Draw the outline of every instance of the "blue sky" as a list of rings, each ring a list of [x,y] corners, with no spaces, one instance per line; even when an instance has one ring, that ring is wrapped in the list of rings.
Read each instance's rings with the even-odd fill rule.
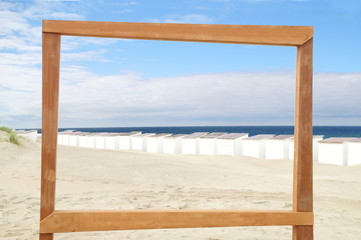
[[[258,46],[246,45],[173,42],[71,37],[62,37],[62,50],[59,127],[66,127],[221,125],[293,125],[296,49],[292,47]],[[314,124],[319,125],[361,125],[361,57],[361,0],[332,1],[272,0],[140,1],[80,0],[76,1],[0,1],[0,124],[20,128],[36,128],[41,126],[41,19],[135,22],[268,25],[296,25],[315,26],[314,48]]]

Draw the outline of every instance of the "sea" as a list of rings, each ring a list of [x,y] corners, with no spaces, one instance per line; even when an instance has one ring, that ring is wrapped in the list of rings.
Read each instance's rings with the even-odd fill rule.
[[[105,127],[83,128],[82,127],[76,128],[59,128],[59,131],[69,130],[73,130],[85,132],[120,132],[141,131],[144,133],[160,133],[183,134],[189,134],[195,132],[215,132],[238,133],[247,133],[251,136],[259,134],[273,134],[277,135],[286,134],[294,134],[294,126],[175,126],[166,127],[164,126],[159,127]],[[326,138],[335,137],[361,137],[361,126],[313,126],[313,135],[322,135]],[[40,133],[42,129],[38,129]]]

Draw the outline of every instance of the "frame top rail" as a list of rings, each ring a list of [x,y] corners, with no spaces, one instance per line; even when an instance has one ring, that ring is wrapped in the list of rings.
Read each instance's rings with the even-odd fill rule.
[[[241,44],[262,45],[291,46],[299,46],[306,42],[313,37],[313,26],[282,26],[260,25],[250,25],[192,24],[154,23],[118,22],[75,21],[51,20],[43,20],[43,33],[53,33],[71,36],[96,37],[132,39],[153,40],[177,41],[198,42],[223,43]]]

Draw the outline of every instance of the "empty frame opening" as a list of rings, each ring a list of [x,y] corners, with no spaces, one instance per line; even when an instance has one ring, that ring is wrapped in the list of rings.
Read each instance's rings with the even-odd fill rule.
[[[98,127],[124,126],[133,127],[128,131],[144,129],[135,126],[169,126],[173,125],[186,126],[201,125],[205,126],[222,125],[270,125],[283,120],[282,124],[286,125],[294,122],[295,73],[293,64],[289,64],[295,57],[295,49],[271,46],[247,46],[231,44],[192,43],[157,41],[120,40],[116,46],[113,40],[108,48],[93,44],[94,52],[111,52],[114,47],[116,59],[106,59],[101,53],[98,62],[94,58],[81,65],[75,56],[89,55],[86,48],[69,49],[69,45],[85,44],[83,38],[77,43],[78,37],[63,36],[62,41],[62,73],[60,79],[60,100],[59,113],[60,127],[80,127],[84,124],[89,127],[96,127],[91,122],[100,122],[104,125]],[[229,156],[207,156],[211,150],[204,147],[200,156],[188,155],[168,155],[154,156],[154,154],[105,151],[101,152],[86,148],[81,148],[73,151],[59,147],[58,154],[57,208],[86,209],[253,209],[261,210],[268,209],[290,210],[292,206],[292,160],[282,162],[281,169],[274,168],[274,161],[262,162],[255,158],[266,158],[259,150],[230,158]],[[261,71],[246,71],[247,66],[256,64],[260,59],[250,59],[256,51],[264,54]],[[274,53],[281,50],[286,64],[279,65],[277,70],[273,64],[279,57]],[[251,128],[233,127],[222,132],[243,132],[248,133]],[[101,199],[77,203],[76,199],[93,199],[98,193]],[[118,67],[116,71],[108,75],[109,67],[102,68],[110,62],[112,68]],[[247,141],[250,150],[259,142]],[[259,134],[273,134],[267,127]],[[149,161],[129,160],[138,156]],[[216,70],[205,66],[221,65]],[[139,184],[134,193],[127,185],[134,187]],[[150,68],[142,66],[153,61]],[[268,192],[261,190],[266,183]],[[139,68],[133,66],[138,58]],[[194,168],[194,164],[208,168]],[[87,133],[87,129],[77,129]],[[282,155],[274,159],[284,159]],[[82,189],[81,193],[72,189]],[[251,176],[250,171],[258,177]],[[204,174],[207,170],[211,175]],[[146,178],[147,187],[143,182]],[[211,53],[217,53],[217,58]],[[275,155],[281,150],[277,149]]]

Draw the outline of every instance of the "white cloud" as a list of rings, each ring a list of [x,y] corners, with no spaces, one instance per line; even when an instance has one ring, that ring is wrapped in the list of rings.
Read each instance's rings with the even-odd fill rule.
[[[361,113],[359,104],[361,103],[361,73],[319,73],[321,74],[316,74],[314,86],[315,90],[315,100],[314,110],[315,122],[318,124],[344,124],[351,125],[349,124],[360,125],[361,121]]]
[[[30,25],[22,15],[8,10],[3,10],[1,11],[0,12],[0,35],[5,36],[9,34],[19,33],[22,34],[27,32],[30,26]]]
[[[205,15],[199,14],[189,14],[187,15],[175,16],[165,19],[164,22],[173,23],[205,23],[209,24],[215,22],[211,18]]]
[[[140,3],[136,1],[129,1],[127,2],[123,2],[122,5],[137,5]]]
[[[164,78],[143,79],[139,73],[130,72],[122,75],[106,76],[98,76],[88,73],[82,68],[82,73],[76,75],[77,83],[75,84],[69,79],[62,84],[60,116],[62,126],[66,127],[77,126],[133,126],[156,125],[177,125],[218,124],[222,125],[263,124],[293,124],[294,104],[294,74],[289,72],[266,72],[205,74]],[[357,112],[361,88],[361,74],[321,74],[315,74],[314,102],[315,108],[315,122],[333,124],[346,119],[361,119],[361,114]],[[69,72],[69,78],[75,74]],[[348,121],[344,124],[353,124]]]
[[[189,14],[187,15],[169,15],[167,16],[163,19],[149,19],[149,21],[154,22],[174,23],[187,23],[210,24],[214,22],[215,21],[211,18],[205,15],[201,14]]]
[[[72,13],[56,12],[52,12],[54,13],[49,14],[49,17],[53,18],[64,19],[77,20],[81,20],[85,18],[81,15]]]
[[[90,51],[76,52],[66,52],[62,54],[61,53],[61,58],[62,62],[66,62],[71,61],[71,62],[78,61],[76,62],[83,61],[92,61],[105,62],[110,61],[105,58],[103,58],[100,56],[108,51],[104,49],[99,49],[97,50]]]
[[[14,6],[14,4],[9,2],[0,2],[0,10],[7,9],[8,9]]]
[[[141,74],[134,72],[126,72],[120,75],[101,76],[93,73],[84,67],[74,66],[64,66],[61,73],[60,104],[60,126],[65,127],[94,126],[140,126],[163,125],[223,125],[272,124],[293,124],[295,78],[293,72],[242,72],[194,75],[145,79]],[[355,125],[361,121],[361,114],[358,109],[361,101],[361,73],[316,73],[314,77],[314,115],[316,124],[342,124]],[[1,71],[0,79],[8,79],[0,82],[0,109],[1,124],[7,123],[17,127],[40,127],[41,91],[41,70],[27,67],[17,68],[12,65]]]
[[[75,11],[63,3],[62,2],[64,1],[35,1],[35,4],[31,5],[25,9],[22,13],[23,16],[30,19],[55,19],[53,18],[60,20],[80,20],[84,19],[84,16],[75,12]],[[58,9],[62,9],[62,11],[58,11]]]
[[[41,64],[41,57],[40,53],[0,53],[0,65],[5,65],[24,66],[32,66],[36,65]],[[4,68],[1,69],[4,70]]]
[[[83,16],[77,13],[76,10],[65,8],[62,2],[54,3],[49,3],[49,1],[37,1],[24,3],[18,2],[14,3],[4,2],[0,2],[0,125],[4,124],[21,127],[40,127],[41,114],[41,19],[57,18],[58,19],[83,19]],[[99,40],[90,38],[73,38],[62,44],[62,62],[63,72],[66,77],[66,70],[73,69],[73,72],[81,73],[80,68],[67,65],[72,62],[85,60],[108,61],[101,56],[106,52],[102,49],[88,50],[84,50],[84,46],[91,44],[108,45],[116,40]],[[72,50],[76,47],[83,47],[83,50],[69,52],[66,50]],[[59,11],[60,8],[65,11]]]
[[[128,41],[125,39],[119,39],[105,38],[85,37],[64,36],[62,36],[62,37],[62,43],[61,47],[63,51],[70,51],[75,50],[88,45],[108,45],[113,44],[119,41]]]
[[[24,38],[20,38],[13,35],[6,38],[1,38],[0,41],[0,50],[3,51],[17,51],[21,52],[36,51],[38,52],[41,51],[41,46],[28,45],[27,42],[28,41]]]

